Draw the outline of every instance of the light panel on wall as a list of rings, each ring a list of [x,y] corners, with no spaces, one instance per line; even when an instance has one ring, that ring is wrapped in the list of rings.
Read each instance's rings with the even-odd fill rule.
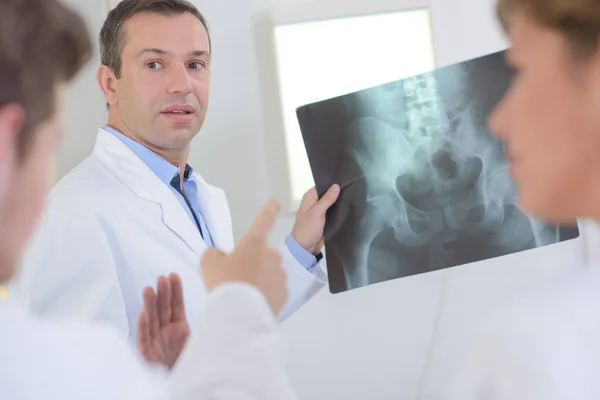
[[[412,10],[344,18],[280,25],[274,27],[274,39],[280,103],[283,119],[292,207],[298,205],[304,192],[315,185],[306,154],[296,115],[296,108],[302,105],[385,83],[430,70],[435,67],[429,9]]]

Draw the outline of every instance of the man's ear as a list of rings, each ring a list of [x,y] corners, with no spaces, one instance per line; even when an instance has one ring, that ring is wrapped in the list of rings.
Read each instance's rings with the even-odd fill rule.
[[[0,158],[4,159],[12,153],[16,152],[16,147],[18,140],[18,136],[23,128],[25,120],[25,112],[22,106],[15,104],[8,104],[0,108]]]
[[[105,65],[101,65],[98,69],[97,74],[97,80],[99,87],[103,94],[107,103],[110,104],[114,104],[117,98],[116,91],[116,78],[111,68]]]

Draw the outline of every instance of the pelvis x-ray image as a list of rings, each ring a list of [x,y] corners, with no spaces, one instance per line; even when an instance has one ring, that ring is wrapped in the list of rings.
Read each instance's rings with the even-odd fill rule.
[[[339,183],[343,189],[340,198],[328,214],[325,234],[330,291],[335,293],[389,280],[484,260],[576,238],[579,234],[577,227],[561,227],[545,223],[525,214],[518,208],[515,188],[509,174],[502,143],[495,139],[486,127],[487,116],[509,87],[510,72],[505,63],[503,51],[412,77],[298,108],[297,114],[318,193],[322,195],[332,183]]]

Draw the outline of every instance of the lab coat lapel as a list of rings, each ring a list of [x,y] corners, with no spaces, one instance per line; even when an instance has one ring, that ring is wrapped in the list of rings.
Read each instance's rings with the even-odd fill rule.
[[[200,256],[207,249],[196,227],[190,219],[184,209],[171,191],[133,151],[110,133],[100,129],[93,154],[103,162],[123,184],[127,186],[140,198],[160,205],[162,212],[162,222],[175,234],[186,243],[188,247]]]
[[[226,197],[222,190],[210,185],[198,174],[194,173],[194,179],[197,185],[198,191],[198,200],[206,223],[215,247],[226,252],[233,250],[234,244],[230,211]]]

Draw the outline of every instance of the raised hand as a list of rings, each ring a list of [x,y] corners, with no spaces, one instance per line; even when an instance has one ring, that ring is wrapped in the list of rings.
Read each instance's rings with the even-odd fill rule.
[[[146,287],[143,292],[144,304],[143,311],[138,315],[137,344],[139,352],[148,362],[161,363],[169,369],[173,367],[186,344],[190,331],[189,325],[186,318],[182,286],[179,276],[171,273],[168,278],[163,276],[158,278],[156,294],[152,287]]]
[[[278,201],[272,199],[263,209],[256,218],[252,226],[246,234],[239,242],[232,253],[228,255],[213,248],[206,251],[201,261],[201,267],[207,289],[211,291],[223,283],[232,282],[244,282],[253,285],[264,294],[273,312],[276,316],[286,302],[288,294],[286,284],[286,276],[282,266],[282,260],[279,251],[271,247],[268,242],[268,235],[274,224],[280,206]]]

